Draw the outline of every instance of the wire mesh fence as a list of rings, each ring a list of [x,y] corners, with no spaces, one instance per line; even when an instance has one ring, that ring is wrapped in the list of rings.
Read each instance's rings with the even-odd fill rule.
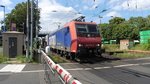
[[[74,79],[72,75],[62,67],[58,64],[54,63],[53,60],[52,60],[46,55],[47,54],[43,52],[45,51],[41,51],[40,55],[41,59],[41,63],[43,64],[45,74],[44,78],[47,84],[83,84],[78,81],[79,80]]]
[[[45,62],[47,61],[43,60],[43,63],[45,74],[44,78],[47,84],[63,84],[61,80],[58,78],[60,76],[53,70],[52,69],[48,64],[48,63]]]

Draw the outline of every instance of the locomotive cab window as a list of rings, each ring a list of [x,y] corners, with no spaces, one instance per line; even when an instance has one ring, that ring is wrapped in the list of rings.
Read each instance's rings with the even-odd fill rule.
[[[91,33],[97,33],[98,32],[97,27],[96,25],[88,25],[88,32]]]
[[[78,32],[85,32],[86,33],[87,32],[87,28],[86,25],[82,24],[76,24],[77,33]]]
[[[76,24],[76,26],[77,32],[88,33],[98,33],[98,30],[96,25],[84,24]]]

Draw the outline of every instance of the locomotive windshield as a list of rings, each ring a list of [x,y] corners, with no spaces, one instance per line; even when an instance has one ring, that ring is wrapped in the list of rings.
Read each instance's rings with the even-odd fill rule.
[[[97,33],[98,32],[97,29],[96,25],[86,25],[88,26],[87,29],[88,27],[88,32],[92,33],[90,32],[94,33]]]
[[[96,25],[86,24],[76,24],[76,26],[77,32],[86,33],[98,33],[97,26]]]
[[[77,24],[76,26],[77,32],[85,32],[86,34],[87,30],[86,25],[81,24]]]

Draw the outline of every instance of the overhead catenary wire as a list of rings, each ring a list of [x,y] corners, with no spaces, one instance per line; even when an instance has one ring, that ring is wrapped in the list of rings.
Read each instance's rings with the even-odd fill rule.
[[[83,13],[83,10],[89,10],[88,14],[91,15],[94,15],[95,11],[94,13],[91,9],[93,8],[91,6],[93,6],[95,2],[92,1],[94,0],[86,1],[85,3],[85,0],[84,1],[76,0],[66,0],[67,5],[71,7],[72,6],[73,6],[75,10],[86,15],[86,13]],[[97,0],[95,0],[95,1],[96,1]],[[91,5],[91,4],[92,4],[93,5]],[[80,6],[80,7],[79,8],[79,6]],[[89,14],[89,13],[90,13],[91,14]]]
[[[132,14],[129,13],[129,16],[133,16],[131,17],[138,16],[143,16],[143,7],[139,5],[141,4],[140,1],[136,0],[127,0],[128,9],[128,11],[129,9]]]
[[[137,10],[140,10],[138,11],[142,14],[138,16],[144,16],[143,10],[144,10],[142,6],[139,6],[140,2],[137,0],[136,1],[136,6]]]
[[[105,0],[102,2],[98,4],[97,3],[96,0],[94,0],[94,4],[93,5],[97,4],[97,6],[96,5],[92,12],[95,12],[91,15],[91,19],[92,17],[94,21],[95,20],[100,17],[103,17],[103,13],[108,11],[110,9],[105,6],[107,6],[107,2],[109,1]],[[103,4],[103,6],[100,5]]]
[[[136,7],[135,3],[136,5],[135,0],[127,0],[127,8],[128,6],[127,10],[129,10],[128,15],[129,17],[133,17],[134,15],[134,10],[135,12],[134,8],[135,10],[134,5]]]

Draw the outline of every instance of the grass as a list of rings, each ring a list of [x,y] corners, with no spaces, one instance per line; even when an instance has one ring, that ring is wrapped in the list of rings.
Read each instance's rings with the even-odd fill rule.
[[[9,63],[9,64],[14,62],[15,63],[26,63],[27,61],[26,57],[24,56],[18,56],[17,55],[16,60],[11,61],[13,60],[9,60],[11,59],[6,56],[2,56],[4,55],[0,53],[0,63],[5,63],[5,64]]]
[[[16,58],[18,62],[23,63],[39,63],[33,59],[29,58],[25,58],[27,57],[24,55],[19,55],[21,56],[17,56]]]
[[[119,53],[116,52],[118,51],[122,51],[120,50],[119,50],[119,46],[121,45],[118,44],[106,44],[102,47],[105,48],[106,53],[107,52],[113,52],[113,55],[111,56],[120,58],[125,59],[139,58],[146,57],[150,57],[150,55],[149,54],[141,53],[131,53],[130,51],[130,53],[125,50]],[[130,49],[133,50],[149,50],[150,49],[149,45],[150,47],[150,44],[137,44],[132,48]]]
[[[66,63],[67,61],[61,57],[55,54],[51,54],[53,53],[49,54],[50,58],[56,63]]]
[[[132,59],[137,58],[150,57],[150,55],[149,54],[139,53],[131,53],[125,52],[123,53],[115,53],[114,52],[113,57],[116,57],[124,59]]]
[[[150,50],[150,44],[136,44],[135,46],[130,49],[132,50]]]
[[[104,48],[106,52],[115,51],[119,51],[119,46],[121,45],[117,44],[104,44],[102,48]]]
[[[2,55],[4,54],[0,54],[0,63],[4,63],[9,60],[9,58],[5,56]]]
[[[15,60],[19,62],[17,63],[25,63],[29,62],[29,58],[28,57],[27,59],[25,55],[21,55],[16,57],[17,60]],[[32,59],[31,62],[33,62]]]
[[[142,47],[142,45],[140,44],[135,44],[137,45],[133,45],[135,46],[130,49],[132,50],[143,50]]]
[[[119,47],[120,49],[120,44],[104,44],[102,48],[104,48],[106,52],[109,51],[107,52],[116,51],[120,51]],[[150,43],[147,44],[139,44],[133,45],[135,46],[129,49],[132,50],[145,50],[143,51],[147,50],[145,51],[150,50]]]

